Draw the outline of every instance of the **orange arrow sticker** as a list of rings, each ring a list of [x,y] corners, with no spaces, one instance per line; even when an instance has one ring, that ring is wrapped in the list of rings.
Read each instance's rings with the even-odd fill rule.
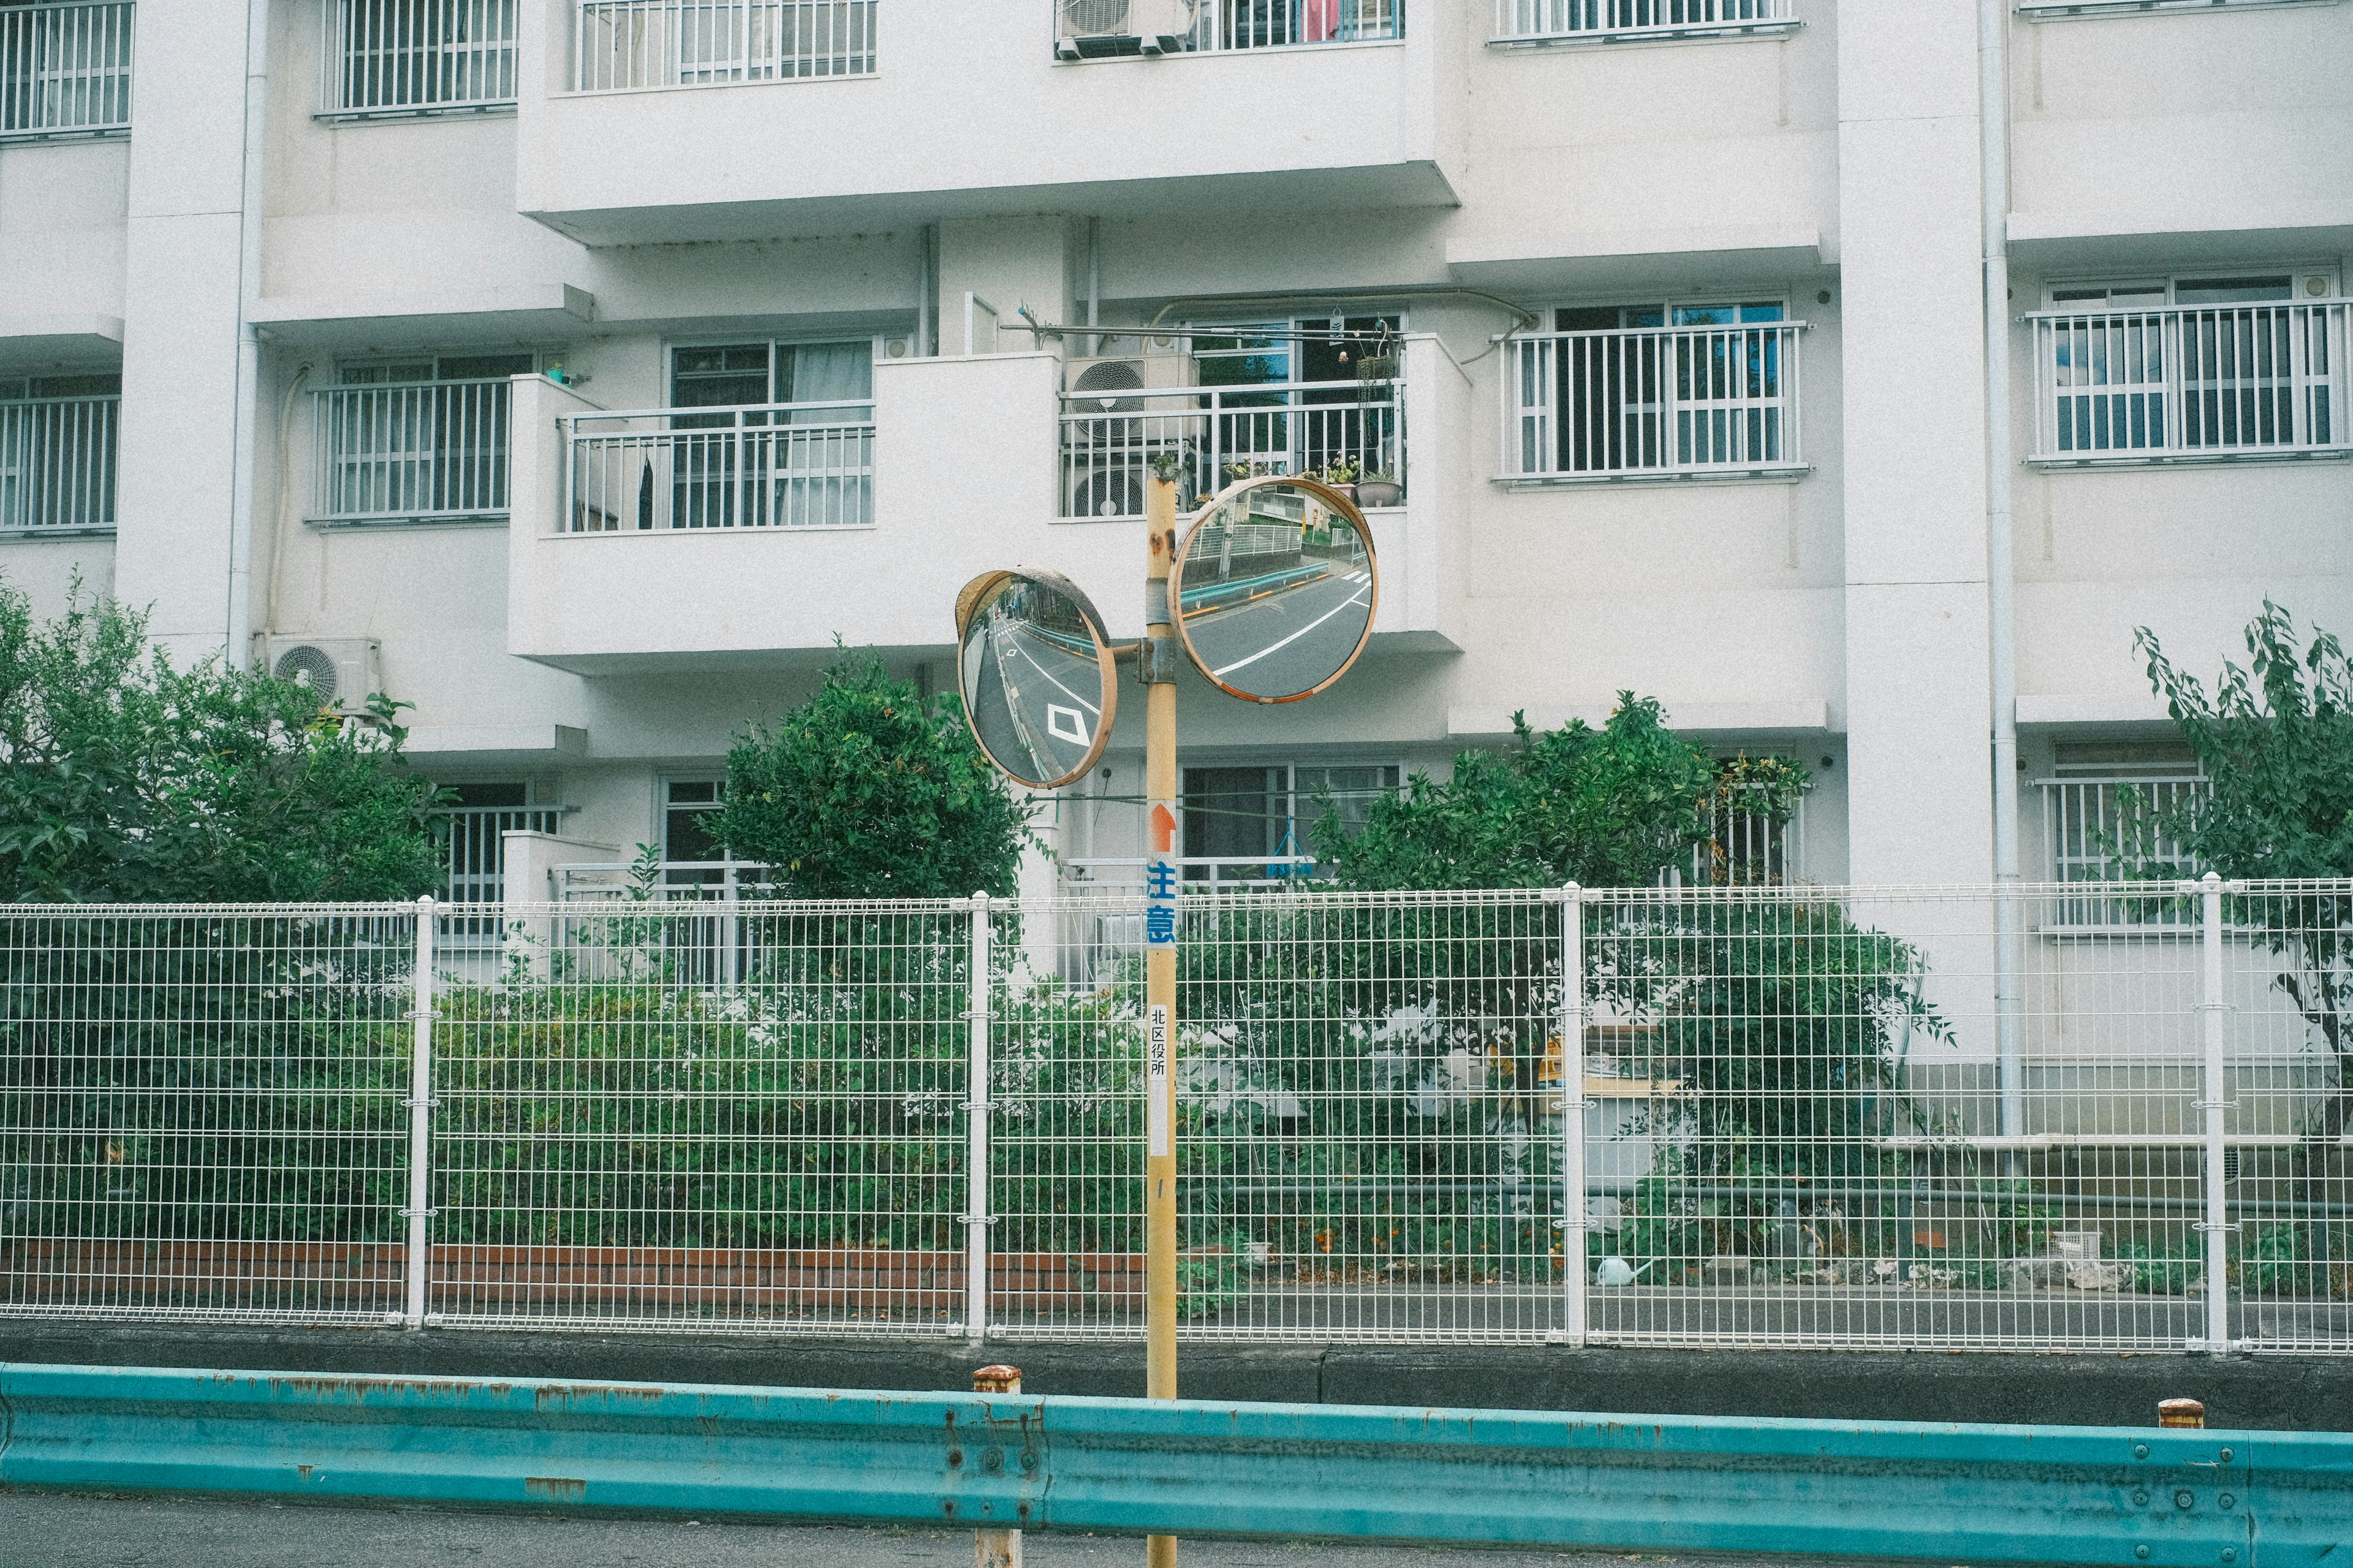
[[[1155,803],[1151,808],[1149,817],[1151,847],[1154,852],[1163,854],[1173,853],[1175,834],[1176,826],[1175,815],[1166,803]]]

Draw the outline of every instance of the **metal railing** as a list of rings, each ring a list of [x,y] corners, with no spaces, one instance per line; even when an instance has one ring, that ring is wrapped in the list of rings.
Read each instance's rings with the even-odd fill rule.
[[[500,908],[506,900],[503,835],[510,831],[556,833],[562,814],[558,808],[512,806],[459,807],[440,808],[434,815],[442,825],[445,873],[439,898],[448,907],[441,930],[451,940],[467,943],[497,942],[505,927]]]
[[[2211,780],[2195,773],[2151,773],[2136,776],[2059,776],[2037,781],[2042,799],[2047,862],[2055,881],[2105,884],[2153,866],[2185,868],[2190,858],[2162,828],[2162,819],[2211,790]],[[2057,902],[2051,910],[2053,927],[2123,927],[2137,914],[2163,923],[2179,923],[2194,912],[2174,904],[2149,908],[2131,900],[2120,906],[2092,897]]]
[[[1061,516],[1071,518],[1135,518],[1144,515],[1145,482],[1155,459],[1173,455],[1182,498],[1214,492],[1234,479],[1257,474],[1307,473],[1348,464],[1361,479],[1384,475],[1402,484],[1408,477],[1401,380],[1315,382],[1063,394],[1060,398]]]
[[[120,419],[119,395],[0,402],[0,531],[112,528],[115,523],[116,480]]]
[[[59,3],[0,7],[0,139],[35,139],[123,133],[130,128],[134,5],[127,0],[63,0]]]
[[[873,405],[864,400],[562,416],[568,454],[566,505],[557,531],[587,532],[775,527],[789,529],[871,526],[873,521]]]
[[[1176,1030],[1183,1333],[1198,1340],[2160,1351],[2201,1348],[2353,1352],[2353,882],[2206,882],[2022,887],[1204,893],[1183,900]],[[437,948],[448,910],[417,906],[0,909],[0,1312],[1075,1339],[1137,1334],[1143,1308],[1141,900],[1116,892],[1019,901],[509,903],[496,970]],[[1997,906],[2013,898],[2026,938],[2014,1013],[1996,1012]],[[2140,910],[2111,931],[2055,930],[2053,911],[2087,896]]]
[[[1406,0],[1054,0],[1057,53],[1066,60],[1150,53],[1204,53],[1329,44],[1396,41],[1404,37]]]
[[[1792,0],[1495,0],[1492,41],[1499,43],[1599,42],[1661,37],[1731,35],[1787,26],[1796,20]]]
[[[574,90],[596,91],[869,75],[877,69],[876,29],[880,0],[578,0]]]
[[[2037,461],[2062,464],[2126,463],[2234,457],[2296,457],[2353,452],[2353,430],[2347,426],[2348,300],[2327,300],[2308,302],[2042,312],[2031,316],[2036,341]]]
[[[325,521],[356,521],[501,515],[509,509],[512,381],[504,378],[398,384],[338,386],[315,393],[317,437],[314,519]]]
[[[322,8],[322,113],[337,117],[369,118],[511,106],[516,99],[517,0],[330,0]]]
[[[1804,467],[1799,433],[1799,322],[1778,322],[1514,335],[1506,344],[1508,372],[1504,385],[1504,466],[1505,478],[1518,479],[1596,479],[1799,471]]]

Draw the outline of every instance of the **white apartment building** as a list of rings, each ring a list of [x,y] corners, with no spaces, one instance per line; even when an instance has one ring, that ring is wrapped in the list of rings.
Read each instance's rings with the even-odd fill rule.
[[[495,896],[501,827],[544,828],[549,864],[720,856],[700,826],[733,729],[798,702],[842,639],[936,689],[952,683],[954,592],[988,566],[1054,566],[1140,633],[1145,464],[1173,451],[1196,491],[1232,470],[1356,465],[1400,487],[1372,510],[1384,590],[1367,657],[1332,693],[1274,710],[1184,687],[1187,849],[1208,876],[1261,875],[1322,788],[1360,795],[1506,737],[1515,710],[1547,726],[1643,692],[1706,745],[1800,756],[1820,784],[1764,869],[1821,881],[1984,881],[1996,873],[1998,731],[2014,720],[2024,876],[2081,874],[2116,779],[2187,779],[2131,643],[2144,623],[2188,666],[2211,672],[2265,596],[2352,632],[2353,5],[2327,0],[10,0],[0,4],[0,571],[53,612],[75,579],[142,606],[180,655],[259,658],[409,702],[416,760],[468,802],[451,890]],[[1134,848],[1142,702],[1124,710],[1104,767],[1042,818],[1067,864],[1105,877]],[[2002,354],[1987,353],[1987,235],[2009,275]],[[521,893],[565,884],[534,860]]]

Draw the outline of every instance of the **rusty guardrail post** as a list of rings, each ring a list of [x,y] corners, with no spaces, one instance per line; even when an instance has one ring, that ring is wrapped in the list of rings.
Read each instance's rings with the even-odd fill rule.
[[[1022,1533],[1019,1530],[983,1529],[975,1531],[976,1568],[1023,1568]],[[973,1374],[973,1391],[976,1394],[1018,1394],[1021,1391],[1021,1373],[1019,1368],[1000,1363],[977,1368]]]
[[[2203,1403],[2193,1399],[2178,1398],[2160,1401],[2158,1407],[2160,1427],[2203,1428],[2205,1410]]]

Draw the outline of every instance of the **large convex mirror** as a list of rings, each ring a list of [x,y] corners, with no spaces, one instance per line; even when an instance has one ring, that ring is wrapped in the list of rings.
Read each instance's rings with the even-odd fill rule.
[[[959,682],[967,721],[977,742],[997,767],[1018,783],[1039,788],[1059,787],[1083,775],[1102,754],[1114,720],[1117,688],[1114,665],[1098,613],[1082,593],[1056,574],[1024,568],[983,574],[958,596]]]
[[[1361,511],[1342,493],[1316,481],[1277,477],[1249,480],[1229,489],[1206,508],[1177,552],[1171,583],[1183,645],[1202,672],[1231,695],[1265,704],[1300,700],[1330,686],[1354,662],[1370,635],[1377,599],[1377,578],[1372,542]]]

